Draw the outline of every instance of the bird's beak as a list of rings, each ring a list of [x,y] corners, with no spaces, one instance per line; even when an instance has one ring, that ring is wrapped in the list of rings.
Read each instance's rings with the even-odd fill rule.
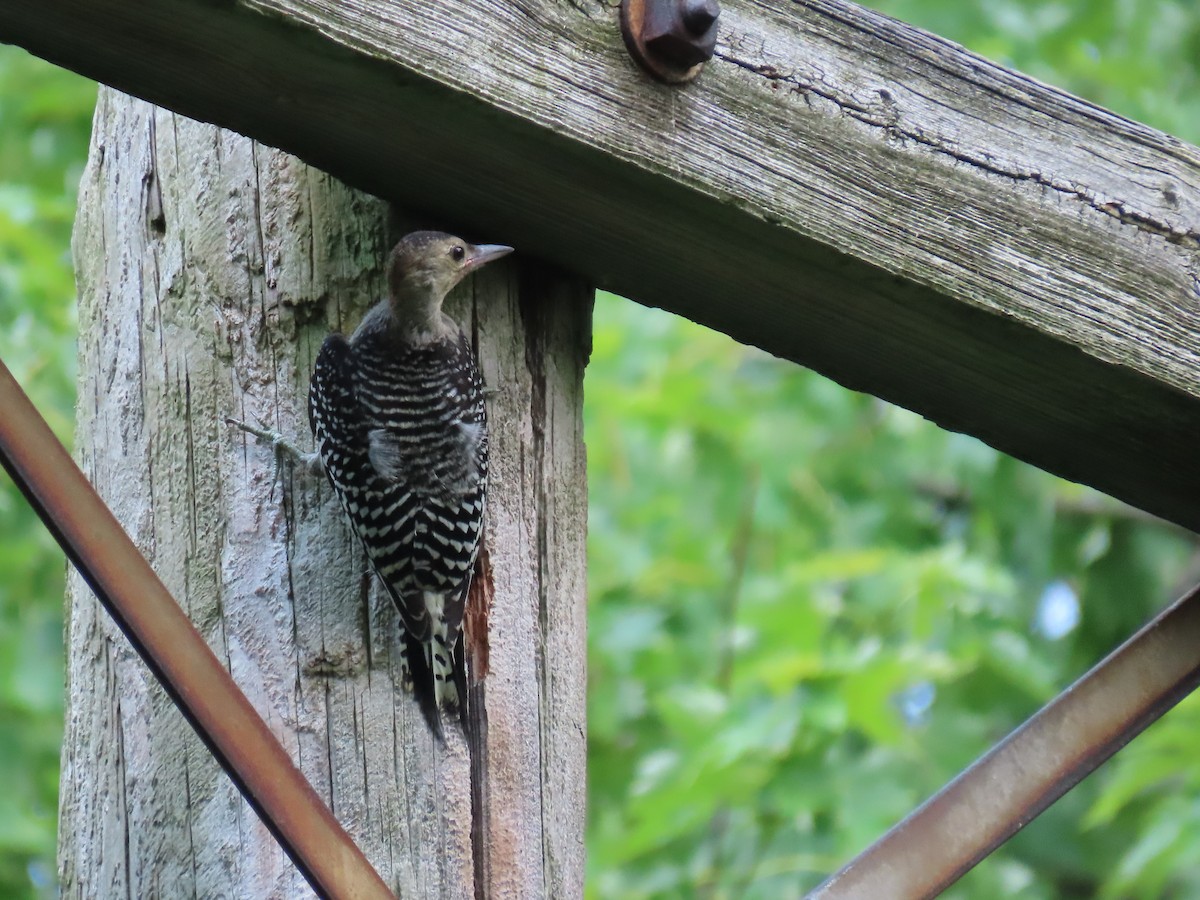
[[[482,244],[473,246],[465,265],[465,271],[469,272],[482,266],[489,262],[513,252],[514,248],[504,245]]]

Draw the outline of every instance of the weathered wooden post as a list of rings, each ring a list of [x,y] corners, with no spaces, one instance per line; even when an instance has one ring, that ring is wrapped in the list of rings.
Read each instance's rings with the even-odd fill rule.
[[[389,245],[408,225],[388,222],[387,206],[282,153],[108,90],[101,91],[74,239],[80,299],[80,400],[76,452],[82,466],[293,757],[386,880],[405,897],[572,896],[582,893],[585,747],[585,473],[580,412],[592,293],[583,283],[520,258],[486,271],[451,297],[450,312],[469,327],[492,388],[492,492],[486,534],[488,565],[477,596],[490,597],[490,675],[476,695],[477,746],[451,728],[446,747],[437,747],[395,676],[396,620],[347,528],[326,482],[276,468],[270,451],[223,424],[225,415],[260,421],[310,444],[304,401],[313,356],[328,330],[349,330],[383,289],[382,266]],[[305,897],[311,892],[75,575],[71,579],[68,645],[69,708],[64,746],[59,852],[64,895]]]

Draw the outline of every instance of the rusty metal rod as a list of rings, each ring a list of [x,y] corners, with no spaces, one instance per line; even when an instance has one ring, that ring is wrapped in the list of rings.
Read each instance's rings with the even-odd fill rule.
[[[318,796],[199,634],[21,389],[5,365],[0,360],[0,461],[137,651],[247,800],[318,894],[333,900],[384,900],[393,894]]]
[[[860,900],[883,897],[900,900],[935,897],[1078,783],[1200,684],[1200,590],[1199,586],[1152,619],[1142,629],[812,893],[807,900]]]

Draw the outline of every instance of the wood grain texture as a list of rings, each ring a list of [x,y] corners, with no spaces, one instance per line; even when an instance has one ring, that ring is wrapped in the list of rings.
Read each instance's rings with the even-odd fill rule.
[[[697,82],[681,89],[651,83],[626,56],[613,2],[546,0],[241,0],[216,6],[197,0],[47,0],[40,7],[0,0],[0,30],[36,53],[154,100],[285,148],[365,189],[476,227],[644,303],[665,307],[985,440],[998,448],[1191,528],[1200,528],[1200,474],[1192,450],[1200,430],[1200,150],[999,67],[942,40],[838,0],[725,3],[717,56]]]
[[[473,334],[488,383],[501,389],[492,402],[493,493],[485,539],[490,552],[490,676],[475,697],[482,739],[474,748],[453,728],[443,749],[435,746],[414,703],[396,682],[397,622],[326,482],[285,470],[277,480],[271,452],[222,424],[225,415],[266,423],[310,446],[304,401],[312,359],[329,329],[350,329],[384,287],[382,268],[391,239],[413,222],[389,222],[386,206],[283,153],[103,89],[81,193],[74,248],[80,295],[80,401],[76,444],[80,464],[297,763],[390,885],[406,897],[579,896],[583,875],[586,488],[580,412],[592,292],[579,282],[524,259],[488,268],[453,295],[450,310]],[[80,582],[72,576],[68,632],[69,702],[63,756],[59,854],[64,897],[304,897],[311,892]]]

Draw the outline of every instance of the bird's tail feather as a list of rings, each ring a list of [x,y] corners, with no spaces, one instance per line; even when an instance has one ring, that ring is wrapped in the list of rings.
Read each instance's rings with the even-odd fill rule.
[[[444,599],[441,595],[426,593],[425,600],[432,627],[427,641],[417,638],[411,630],[405,629],[402,664],[403,686],[412,692],[432,732],[440,742],[445,742],[440,711],[456,711],[465,726],[467,721],[467,684],[463,632],[461,627],[455,627],[452,635],[450,625],[442,614]]]
[[[460,692],[460,679],[456,670],[456,657],[460,655],[456,648],[450,648],[445,623],[439,623],[435,625],[433,637],[428,646],[431,655],[430,666],[433,675],[438,707],[448,710],[461,708],[464,692]]]
[[[407,664],[408,679],[415,698],[431,731],[439,742],[444,742],[444,733],[441,722],[435,676],[430,666],[426,646],[409,631],[405,631],[405,657]]]

